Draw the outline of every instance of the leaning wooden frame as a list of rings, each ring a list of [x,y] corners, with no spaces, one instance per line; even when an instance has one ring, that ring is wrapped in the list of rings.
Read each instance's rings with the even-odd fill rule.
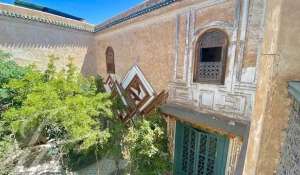
[[[113,97],[118,96],[121,100],[125,107],[124,111],[118,111],[118,116],[122,121],[126,123],[130,121],[134,120],[135,117],[140,116],[145,116],[153,111],[162,104],[166,102],[168,95],[168,93],[164,90],[157,94],[153,89],[150,84],[146,79],[141,71],[138,66],[133,66],[126,75],[124,79],[119,83],[114,74],[109,74],[105,83],[105,87],[106,91],[111,93]]]

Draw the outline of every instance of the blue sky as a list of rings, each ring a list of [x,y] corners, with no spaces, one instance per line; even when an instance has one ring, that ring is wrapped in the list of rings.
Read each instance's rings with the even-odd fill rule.
[[[143,2],[143,0],[26,0],[26,2],[29,2],[48,7],[57,10],[76,16],[83,18],[87,21],[93,24],[98,24],[113,16],[114,16],[130,8],[139,3]],[[0,0],[0,2],[8,3],[12,4],[15,0]]]

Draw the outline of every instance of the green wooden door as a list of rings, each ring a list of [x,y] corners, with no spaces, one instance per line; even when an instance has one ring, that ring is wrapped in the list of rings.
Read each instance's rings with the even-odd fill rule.
[[[175,160],[174,175],[224,175],[225,173],[226,164],[228,148],[228,138],[218,135],[197,130],[181,123],[177,122],[176,129],[175,154]]]

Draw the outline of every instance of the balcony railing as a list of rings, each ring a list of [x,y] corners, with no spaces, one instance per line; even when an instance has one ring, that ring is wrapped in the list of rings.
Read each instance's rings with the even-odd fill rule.
[[[197,65],[197,69],[195,77],[195,81],[198,82],[212,82],[221,83],[222,79],[223,70],[222,62],[201,62]]]

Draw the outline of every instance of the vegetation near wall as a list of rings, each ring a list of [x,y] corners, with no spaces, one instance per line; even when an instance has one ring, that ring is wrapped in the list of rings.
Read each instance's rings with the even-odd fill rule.
[[[55,145],[57,157],[66,170],[71,171],[78,169],[81,165],[90,163],[103,157],[109,157],[113,159],[117,162],[122,159],[128,160],[129,164],[127,172],[133,174],[161,174],[170,170],[169,157],[167,147],[167,139],[164,120],[161,118],[159,113],[152,114],[153,116],[146,120],[140,117],[130,125],[126,125],[119,120],[116,114],[116,112],[125,106],[119,103],[119,99],[113,98],[107,93],[103,92],[103,86],[102,79],[92,77],[86,78],[80,74],[72,63],[72,58],[70,58],[70,62],[64,70],[57,71],[54,62],[60,58],[54,56],[50,56],[50,60],[46,71],[42,72],[38,70],[33,66],[22,67],[18,65],[10,59],[10,55],[0,51],[0,104],[1,108],[0,125],[0,159],[2,159],[0,169],[1,174],[9,174],[19,164],[18,159],[23,156],[20,150],[35,148],[38,146],[50,144]],[[15,154],[20,151],[20,155]]]

